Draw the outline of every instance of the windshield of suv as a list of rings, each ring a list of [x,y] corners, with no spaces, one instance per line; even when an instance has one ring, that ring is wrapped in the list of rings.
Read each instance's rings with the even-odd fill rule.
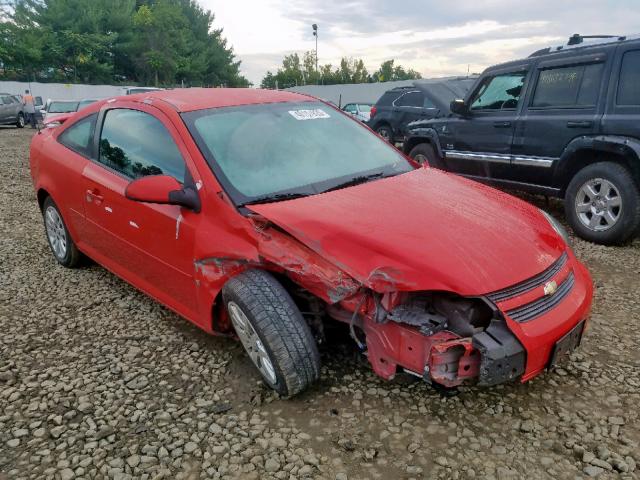
[[[279,103],[208,109],[183,114],[186,123],[201,150],[227,192],[237,205],[270,201],[308,195],[409,171],[414,169],[398,151],[349,117],[320,102]]]
[[[64,113],[75,112],[78,106],[78,102],[74,102],[68,101],[70,102],[60,101],[54,101],[50,103],[50,104],[47,110],[48,113]]]
[[[78,105],[77,110],[79,111],[87,106],[88,106],[96,102],[97,100],[92,99],[89,99],[85,100],[81,100]]]

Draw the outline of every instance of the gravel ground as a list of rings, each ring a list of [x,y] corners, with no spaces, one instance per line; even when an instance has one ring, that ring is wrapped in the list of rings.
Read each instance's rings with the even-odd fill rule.
[[[624,248],[609,248],[576,241],[575,250],[591,269],[597,288],[591,325],[581,348],[566,366],[524,385],[510,385],[489,389],[465,389],[458,397],[443,398],[423,383],[400,376],[393,382],[380,381],[357,353],[343,330],[336,330],[321,351],[323,359],[322,381],[308,392],[291,400],[280,399],[263,385],[239,344],[230,339],[209,337],[95,264],[71,271],[57,265],[49,251],[28,173],[28,144],[33,131],[0,128],[0,224],[2,239],[0,254],[0,479],[142,478],[345,479],[474,478],[639,478],[640,434],[640,240]],[[559,204],[553,203],[550,209],[560,217]]]

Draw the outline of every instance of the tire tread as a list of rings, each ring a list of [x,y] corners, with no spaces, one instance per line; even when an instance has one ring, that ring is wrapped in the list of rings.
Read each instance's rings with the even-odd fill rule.
[[[318,379],[320,372],[320,358],[315,341],[309,328],[291,297],[281,284],[269,273],[262,270],[248,270],[229,280],[223,289],[223,296],[225,303],[231,299],[238,301],[247,309],[245,313],[254,324],[254,327],[271,353],[276,369],[281,375],[284,384],[275,389],[285,396],[293,396],[302,391]]]

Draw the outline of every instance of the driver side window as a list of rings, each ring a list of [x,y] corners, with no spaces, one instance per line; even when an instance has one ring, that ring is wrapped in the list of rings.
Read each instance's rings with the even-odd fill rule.
[[[508,110],[517,108],[518,103],[523,90],[524,80],[527,72],[514,72],[486,78],[471,104],[470,110],[474,111],[497,110]]]
[[[152,115],[140,111],[125,109],[113,109],[106,112],[101,134],[99,148],[99,162],[133,179],[149,175],[170,175],[183,184],[185,173],[185,163],[178,149],[171,136],[162,123]]]

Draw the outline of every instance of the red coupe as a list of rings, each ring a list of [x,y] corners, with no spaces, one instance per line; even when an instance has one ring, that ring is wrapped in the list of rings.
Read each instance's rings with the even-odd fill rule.
[[[375,372],[388,380],[402,368],[438,386],[453,387],[462,384],[492,385],[516,379],[525,382],[560,361],[579,344],[590,311],[593,289],[588,271],[574,256],[562,227],[551,217],[531,205],[496,190],[432,168],[419,167],[364,126],[326,103],[297,93],[248,89],[182,89],[144,93],[102,101],[60,120],[62,124],[36,134],[31,145],[31,171],[50,246],[57,261],[67,267],[76,266],[84,254],[208,332],[238,337],[267,383],[284,396],[299,393],[317,379],[321,370],[317,342],[323,335],[323,324],[331,319],[346,323],[355,342],[366,354]]]

